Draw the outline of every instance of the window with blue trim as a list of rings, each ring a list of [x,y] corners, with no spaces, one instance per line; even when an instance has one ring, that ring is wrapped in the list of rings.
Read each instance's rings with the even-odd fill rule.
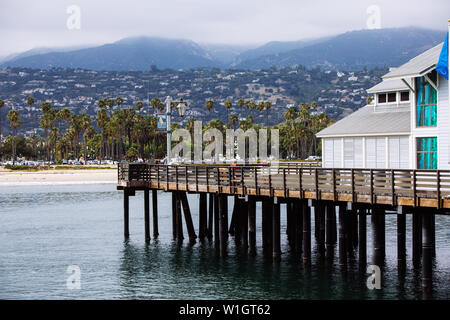
[[[427,137],[425,138],[417,138],[417,169],[437,169],[437,137]]]
[[[437,92],[429,82],[423,77],[417,77],[416,80],[416,127],[430,127],[437,126]],[[435,83],[437,76],[435,71],[428,74],[429,79]]]

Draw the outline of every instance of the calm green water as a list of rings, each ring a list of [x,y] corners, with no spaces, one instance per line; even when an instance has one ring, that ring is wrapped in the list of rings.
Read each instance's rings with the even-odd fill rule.
[[[358,269],[357,263],[351,264],[346,275],[340,273],[336,259],[332,265],[322,262],[313,247],[313,261],[310,269],[305,269],[295,256],[291,255],[285,240],[285,209],[282,205],[282,261],[276,265],[259,251],[256,257],[242,256],[234,246],[234,241],[230,241],[228,248],[229,256],[225,259],[219,258],[213,245],[207,242],[190,245],[186,239],[181,248],[171,240],[171,202],[169,194],[159,193],[159,209],[160,237],[149,244],[144,242],[143,193],[139,192],[130,199],[130,240],[123,241],[123,228],[122,193],[115,190],[114,184],[93,185],[27,186],[0,186],[0,299],[381,299],[420,299],[420,272],[413,271],[410,262],[410,237],[408,233],[408,270],[404,279],[398,279],[396,268],[396,231],[395,217],[389,215],[386,220],[386,231],[387,254],[381,290],[371,291],[366,288],[367,275]],[[437,256],[434,268],[434,299],[450,299],[450,217],[436,216]],[[69,275],[66,271],[69,265],[78,265],[81,270],[81,290],[69,290],[65,284]],[[190,203],[194,221],[197,228],[198,196],[189,195]],[[258,209],[258,247],[261,247],[260,218]],[[368,229],[368,257],[370,262],[371,233]],[[411,220],[408,216],[407,227],[410,231]],[[228,207],[232,210],[232,198]]]

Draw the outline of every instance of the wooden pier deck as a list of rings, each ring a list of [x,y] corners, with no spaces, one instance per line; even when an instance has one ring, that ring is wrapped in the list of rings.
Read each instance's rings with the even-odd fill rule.
[[[256,202],[261,202],[262,240],[263,251],[272,253],[273,261],[281,259],[280,204],[286,205],[287,239],[292,251],[300,257],[305,265],[311,262],[311,238],[313,234],[320,253],[332,259],[335,245],[338,246],[339,266],[344,273],[353,250],[358,247],[358,264],[364,267],[367,263],[367,217],[370,216],[372,235],[372,264],[383,267],[385,255],[385,215],[389,212],[397,215],[397,253],[399,275],[404,275],[406,264],[406,213],[412,216],[412,241],[411,245],[413,268],[422,267],[422,289],[425,294],[432,292],[432,272],[435,253],[435,214],[447,215],[450,211],[450,171],[438,170],[414,170],[321,168],[316,164],[291,164],[281,163],[277,166],[259,165],[165,165],[134,163],[121,163],[118,167],[118,179],[117,190],[124,190],[124,236],[129,238],[129,198],[138,190],[144,190],[145,239],[150,242],[150,189],[152,194],[153,220],[153,236],[158,237],[158,210],[157,191],[172,192],[172,237],[180,242],[184,239],[183,226],[183,215],[190,242],[195,242],[197,237],[186,193],[199,193],[199,208],[198,239],[213,241],[221,257],[226,257],[228,236],[233,236],[235,243],[251,255],[256,254]],[[229,220],[228,196],[234,197],[234,206]],[[311,222],[314,218],[314,232],[311,231]]]
[[[374,169],[331,169],[301,165],[281,165],[277,167],[263,166],[241,166],[177,165],[173,166],[149,164],[120,164],[118,171],[118,188],[151,189],[158,189],[166,191],[184,191],[198,193],[204,192],[243,196],[247,195],[301,199],[308,199],[360,203],[364,204],[437,208],[443,211],[450,208],[450,170],[396,170]]]

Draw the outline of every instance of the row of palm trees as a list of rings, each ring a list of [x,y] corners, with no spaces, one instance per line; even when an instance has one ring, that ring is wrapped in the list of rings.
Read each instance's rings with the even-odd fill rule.
[[[144,159],[161,158],[165,156],[166,144],[165,132],[157,130],[157,117],[153,115],[142,114],[144,103],[140,101],[136,102],[134,108],[123,108],[124,101],[120,96],[115,99],[105,98],[98,101],[98,111],[96,117],[90,117],[85,114],[73,114],[68,108],[56,109],[48,102],[41,102],[40,107],[41,112],[39,123],[44,135],[43,140],[46,160],[58,161],[64,159],[97,159],[101,161],[105,159],[119,160],[140,158]],[[284,115],[286,121],[270,128],[280,129],[280,154],[284,157],[301,158],[318,153],[321,149],[315,134],[333,122],[326,114],[315,115],[316,103],[311,103],[288,108]],[[255,109],[260,112],[265,110],[267,118],[271,105],[270,101],[257,103],[240,99],[236,103],[240,108],[249,110],[251,114],[241,121],[242,114],[228,113],[233,105],[232,100],[227,100],[223,103],[227,113],[226,124],[218,119],[212,119],[211,113],[214,106],[214,100],[206,100],[205,107],[210,113],[210,120],[203,129],[215,128],[223,132],[228,128],[248,130],[252,128],[257,130],[263,127],[268,128],[266,119],[265,125],[254,123],[253,113]],[[7,117],[12,133],[12,158],[16,161],[16,143],[17,129],[21,126],[20,113],[14,109],[9,111]],[[148,105],[156,112],[164,110],[165,104],[158,98],[153,98]],[[187,122],[187,130],[193,131],[195,119],[190,117]],[[31,96],[25,101],[30,107],[34,105],[35,101]],[[0,111],[5,103],[0,98]],[[172,130],[180,126],[174,122]],[[2,118],[0,113],[0,137]],[[34,156],[38,158],[38,153],[35,149]],[[29,143],[34,147],[37,143]]]

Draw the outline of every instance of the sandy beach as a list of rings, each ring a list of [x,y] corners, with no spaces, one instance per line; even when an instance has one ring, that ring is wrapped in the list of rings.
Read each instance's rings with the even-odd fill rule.
[[[99,170],[49,170],[33,172],[15,172],[11,171],[7,172],[0,172],[0,186],[9,185],[28,185],[51,184],[80,184],[103,183],[117,183],[117,169],[101,169]]]

